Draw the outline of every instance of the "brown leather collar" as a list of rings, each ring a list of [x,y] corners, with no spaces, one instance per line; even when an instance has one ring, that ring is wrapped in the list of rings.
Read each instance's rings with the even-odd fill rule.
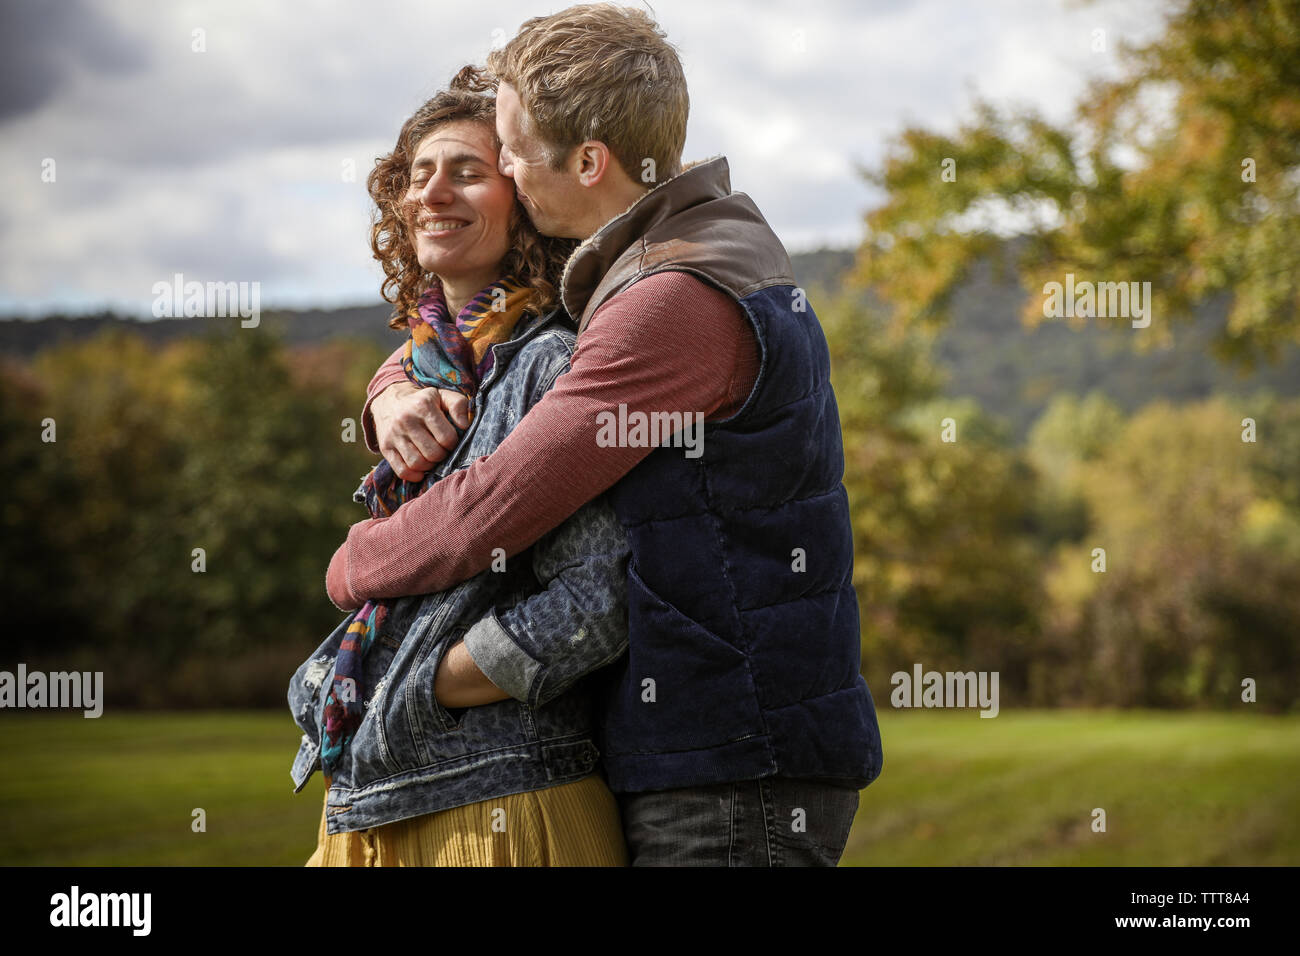
[[[722,156],[686,167],[682,173],[656,186],[643,195],[623,213],[608,222],[578,247],[567,262],[561,285],[562,302],[571,317],[585,327],[583,312],[592,294],[616,261],[635,242],[661,223],[680,212],[700,203],[730,195],[731,190],[728,161]]]

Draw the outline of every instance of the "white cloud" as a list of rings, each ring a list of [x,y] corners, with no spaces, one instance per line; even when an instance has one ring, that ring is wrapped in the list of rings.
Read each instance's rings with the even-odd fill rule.
[[[402,119],[464,63],[482,59],[495,38],[509,37],[524,19],[563,5],[497,4],[493,12],[428,3],[387,1],[362,5],[218,3],[97,3],[54,25],[27,23],[0,51],[22,50],[38,78],[7,98],[0,144],[0,312],[111,305],[145,312],[151,284],[178,271],[203,280],[260,280],[264,305],[378,301],[379,274],[367,247],[369,209],[363,182],[375,154],[389,148]],[[1028,0],[956,5],[935,0],[881,4],[770,2],[659,0],[654,12],[681,52],[692,94],[686,158],[727,154],[734,188],[751,194],[791,250],[857,241],[862,213],[874,198],[854,167],[878,161],[887,140],[909,122],[950,130],[965,113],[973,90],[997,100],[1033,104],[1055,119],[1065,118],[1088,77],[1113,68],[1116,40],[1149,36],[1158,15],[1114,0],[1085,6]],[[1107,30],[1108,53],[1091,52],[1092,28]],[[56,159],[58,182],[41,182],[41,161]],[[356,160],[357,182],[340,181],[344,159]],[[194,30],[203,30],[204,53],[193,52]]]

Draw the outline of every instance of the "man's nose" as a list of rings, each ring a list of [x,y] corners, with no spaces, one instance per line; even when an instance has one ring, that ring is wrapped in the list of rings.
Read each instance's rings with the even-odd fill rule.
[[[498,159],[498,169],[501,175],[512,177],[513,173],[513,164],[514,158],[507,148],[502,146]]]

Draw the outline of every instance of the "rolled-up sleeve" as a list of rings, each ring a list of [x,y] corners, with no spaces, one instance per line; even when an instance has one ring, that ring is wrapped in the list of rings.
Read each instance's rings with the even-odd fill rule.
[[[543,589],[510,607],[494,609],[473,625],[464,636],[465,646],[477,666],[494,684],[513,697],[535,707],[554,699],[585,675],[617,659],[627,648],[626,573],[629,549],[626,533],[604,495],[582,507],[575,515],[536,544],[532,551],[533,570]]]

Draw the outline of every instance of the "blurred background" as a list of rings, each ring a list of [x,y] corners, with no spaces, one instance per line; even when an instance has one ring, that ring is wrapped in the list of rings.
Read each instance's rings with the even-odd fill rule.
[[[1300,2],[1065,3],[1036,0],[697,4],[664,0],[652,10],[682,55],[693,100],[685,158],[727,155],[734,189],[750,193],[784,242],[830,343],[854,523],[864,671],[879,711],[886,766],[863,797],[845,864],[1300,864]],[[13,628],[0,651],[0,671],[103,671],[104,714],[0,709],[0,864],[301,864],[314,848],[323,797],[319,778],[295,796],[287,773],[299,738],[284,701],[289,675],[342,618],[323,593],[327,560],[363,511],[349,496],[371,463],[357,425],[367,379],[397,342],[369,252],[365,174],[413,108],[530,18],[564,6],[510,1],[454,13],[429,3],[317,4],[9,2],[0,7],[0,478],[4,483],[0,584]],[[1000,712],[895,707],[893,674],[924,671],[998,672]],[[256,285],[262,314],[254,328],[235,317],[158,317],[156,287],[182,280]],[[1054,318],[1048,288],[1072,282],[1137,283],[1150,324],[1082,305]]]

